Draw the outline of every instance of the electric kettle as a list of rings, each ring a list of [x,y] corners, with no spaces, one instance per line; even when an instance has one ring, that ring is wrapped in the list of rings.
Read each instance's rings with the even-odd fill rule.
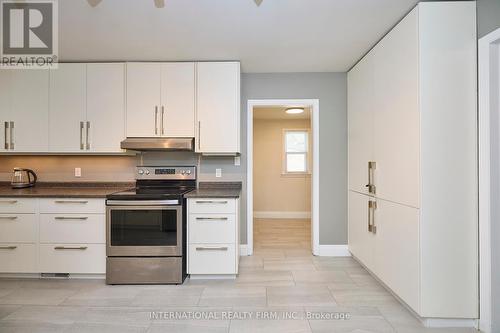
[[[14,168],[11,183],[11,187],[19,189],[20,188],[25,188],[34,186],[37,180],[37,176],[36,174],[33,170],[20,168]]]

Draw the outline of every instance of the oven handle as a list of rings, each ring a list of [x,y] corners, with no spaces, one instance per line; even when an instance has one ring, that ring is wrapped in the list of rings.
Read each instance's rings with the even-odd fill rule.
[[[179,200],[107,200],[106,203],[107,206],[169,206],[180,205]]]

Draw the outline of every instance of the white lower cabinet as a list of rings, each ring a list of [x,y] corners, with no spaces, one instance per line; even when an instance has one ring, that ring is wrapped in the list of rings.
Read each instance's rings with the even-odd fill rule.
[[[82,274],[104,274],[106,270],[105,209],[104,199],[72,198],[0,198],[0,273],[59,273]]]
[[[239,255],[239,200],[232,198],[228,199],[224,198],[194,198],[188,200],[188,272],[191,276],[200,275],[234,275],[238,274]]]

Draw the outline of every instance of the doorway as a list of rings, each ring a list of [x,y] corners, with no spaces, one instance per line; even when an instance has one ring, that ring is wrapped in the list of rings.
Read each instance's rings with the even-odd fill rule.
[[[319,100],[250,100],[248,104],[247,135],[248,153],[247,176],[248,183],[247,230],[248,240],[247,251],[250,256],[255,249],[265,249],[292,248],[307,251],[315,255],[319,255],[319,155]]]

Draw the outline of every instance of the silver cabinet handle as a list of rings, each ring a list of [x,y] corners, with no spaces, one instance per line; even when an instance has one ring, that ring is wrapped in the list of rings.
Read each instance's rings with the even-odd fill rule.
[[[14,204],[18,202],[18,200],[0,200],[0,203],[3,203]]]
[[[12,120],[10,123],[10,147],[8,147],[12,150],[13,150],[15,146],[14,143],[14,123]]]
[[[0,246],[0,249],[10,250],[14,250],[17,249],[17,246]]]
[[[155,106],[155,135],[158,135],[158,106]]]
[[[375,211],[377,208],[377,203],[374,201],[369,201],[368,220],[368,230],[374,234],[376,234],[377,228],[375,224]]]
[[[206,200],[197,200],[196,203],[199,204],[226,204],[229,202],[227,201],[222,201]]]
[[[84,150],[84,141],[83,137],[84,123],[82,120],[80,123],[80,150]]]
[[[200,220],[201,221],[206,220],[210,221],[215,220],[219,220],[226,221],[229,219],[226,217],[196,217],[196,220]]]
[[[85,250],[89,247],[86,246],[76,247],[74,247],[58,246],[54,247],[55,250]]]
[[[5,150],[9,150],[10,147],[9,146],[8,132],[10,127],[9,126],[9,122],[4,122],[4,148]]]
[[[376,168],[376,162],[370,161],[368,163],[368,183],[369,184],[365,185],[368,189],[368,192],[372,194],[376,194],[376,187],[374,184],[374,171]]]
[[[55,220],[88,220],[88,217],[75,217],[61,216],[57,216],[56,218],[55,216]]]
[[[0,216],[0,220],[15,220],[19,217],[15,216]]]
[[[53,202],[61,204],[69,204],[73,203],[78,204],[86,204],[89,202],[85,200],[56,200]]]
[[[227,251],[228,249],[228,247],[196,247],[196,251]]]
[[[86,124],[86,149],[89,150],[90,150],[90,145],[89,132],[91,125],[90,126],[90,121],[87,121]]]
[[[164,106],[162,106],[161,109],[161,135],[164,135]]]

